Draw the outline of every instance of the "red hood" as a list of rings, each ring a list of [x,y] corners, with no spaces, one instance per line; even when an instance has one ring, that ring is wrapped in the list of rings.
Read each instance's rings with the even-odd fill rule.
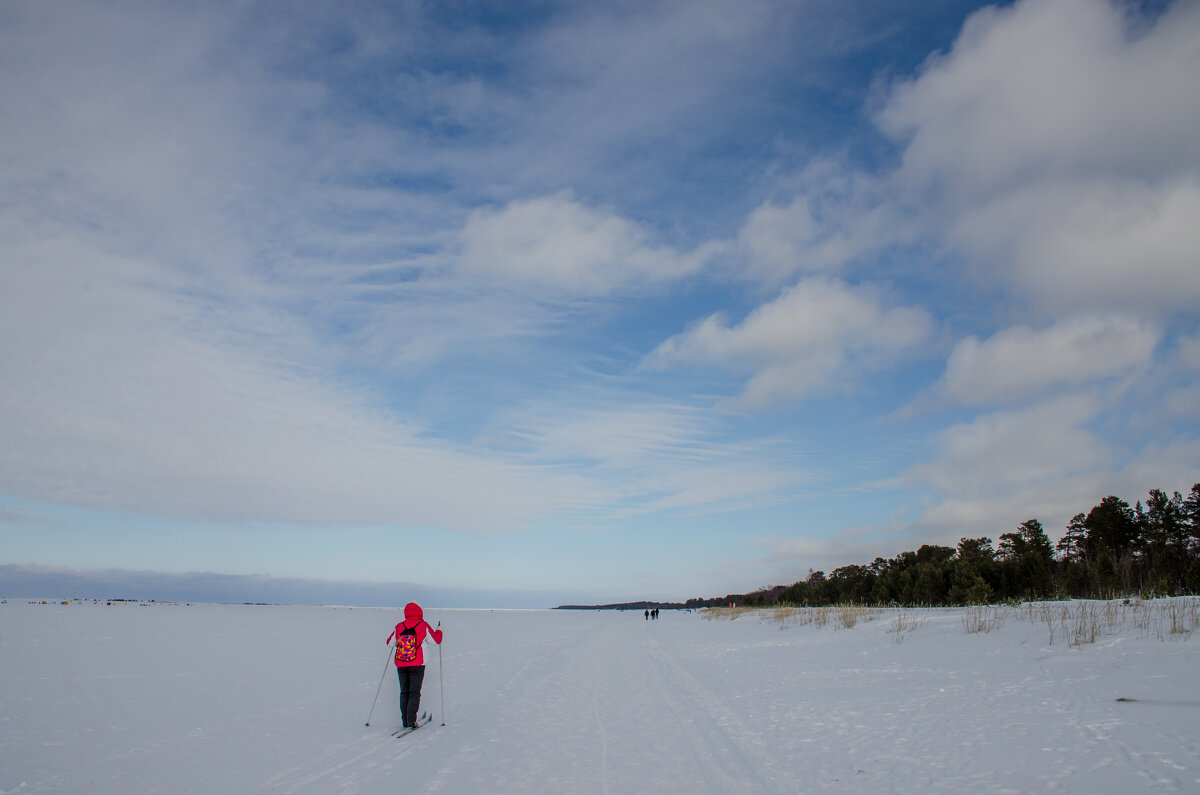
[[[423,612],[421,607],[415,602],[410,602],[405,606],[404,611],[405,621],[417,620],[418,621],[423,619]]]

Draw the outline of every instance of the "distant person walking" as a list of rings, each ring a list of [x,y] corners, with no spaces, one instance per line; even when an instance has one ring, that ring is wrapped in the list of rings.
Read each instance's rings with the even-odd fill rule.
[[[427,637],[432,637],[437,644],[442,644],[443,630],[433,628],[424,620],[422,608],[416,602],[411,602],[404,607],[405,620],[396,625],[386,642],[390,645],[395,638],[395,659],[400,687],[400,699],[399,703],[404,728],[416,727],[421,690],[425,671],[422,646]]]

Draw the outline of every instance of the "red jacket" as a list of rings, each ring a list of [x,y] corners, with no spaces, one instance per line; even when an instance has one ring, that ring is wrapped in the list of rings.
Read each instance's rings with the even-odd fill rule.
[[[390,645],[394,639],[406,628],[415,629],[418,644],[416,658],[411,662],[394,661],[397,667],[416,666],[424,665],[422,645],[429,634],[438,645],[442,642],[443,634],[442,630],[434,628],[424,621],[422,608],[416,602],[411,602],[404,608],[405,620],[397,624],[386,642]]]

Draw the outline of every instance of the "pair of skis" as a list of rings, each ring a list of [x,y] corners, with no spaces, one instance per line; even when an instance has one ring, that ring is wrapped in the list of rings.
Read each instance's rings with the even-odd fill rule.
[[[406,727],[397,729],[392,732],[392,736],[398,739],[407,735],[419,728],[424,726],[432,720],[432,716],[426,711],[418,719],[415,726],[411,727]]]

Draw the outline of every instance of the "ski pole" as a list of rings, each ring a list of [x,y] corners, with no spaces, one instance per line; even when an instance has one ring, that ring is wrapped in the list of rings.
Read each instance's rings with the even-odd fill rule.
[[[444,687],[444,675],[442,651],[442,644],[438,643],[439,653],[439,682],[441,693],[441,712],[443,719],[441,726],[445,726]],[[438,629],[442,628],[439,620]]]
[[[385,659],[385,665],[374,700],[365,725],[369,727],[370,723],[369,722],[376,704],[385,677],[386,677],[388,666],[388,662],[390,662],[392,645],[389,642],[389,654],[387,659]]]

